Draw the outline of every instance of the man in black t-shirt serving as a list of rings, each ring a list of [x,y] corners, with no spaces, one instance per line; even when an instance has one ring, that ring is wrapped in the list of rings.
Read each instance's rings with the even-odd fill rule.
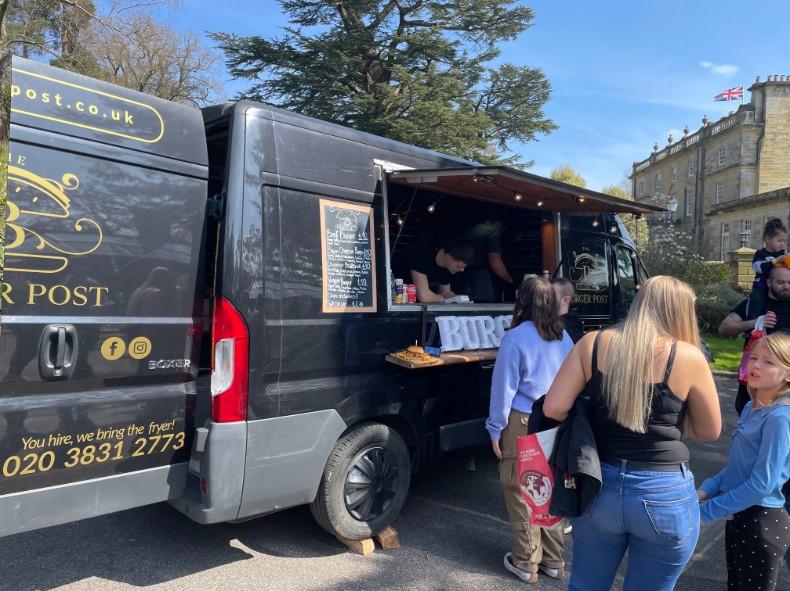
[[[462,236],[470,242],[474,250],[474,259],[466,271],[470,297],[478,302],[497,302],[497,297],[494,280],[494,275],[506,284],[513,284],[513,280],[502,259],[501,234],[504,228],[504,222],[499,215],[489,214],[485,221],[466,230]]]
[[[473,250],[471,245],[468,241],[461,239],[454,239],[443,248],[437,249],[429,244],[421,243],[416,244],[409,250],[407,260],[408,268],[411,281],[415,286],[417,300],[422,303],[443,303],[446,299],[457,295],[450,290],[451,276],[464,270],[473,260]],[[431,290],[431,284],[437,284],[437,291]]]
[[[770,272],[767,282],[768,291],[763,310],[759,313],[763,318],[763,325],[768,334],[778,331],[790,333],[790,269],[780,266],[775,266]],[[748,299],[739,303],[728,316],[724,319],[719,327],[719,335],[723,337],[735,337],[744,332],[748,333],[754,328],[757,318],[747,319],[746,307]],[[740,385],[735,405],[739,415],[749,398],[745,385]],[[773,312],[773,315],[766,315],[766,312]]]

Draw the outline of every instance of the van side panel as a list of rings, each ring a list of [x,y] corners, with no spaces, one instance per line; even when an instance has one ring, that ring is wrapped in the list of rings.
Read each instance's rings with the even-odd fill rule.
[[[263,514],[292,506],[311,502],[315,497],[323,470],[336,441],[346,429],[346,424],[335,410],[325,410],[284,417],[249,422],[248,453],[244,472],[245,476],[240,518]]]
[[[3,524],[2,534],[38,527],[173,498],[182,494],[194,425],[199,340],[197,296],[200,282],[202,229],[206,197],[207,160],[201,118],[195,110],[39,64],[14,59],[3,309],[3,330],[0,334],[0,512],[17,517]]]
[[[0,497],[0,512],[3,516],[0,526],[0,536],[62,524],[130,508],[160,502],[164,499],[174,498],[182,493],[188,467],[183,464],[152,468],[135,473],[79,482]]]

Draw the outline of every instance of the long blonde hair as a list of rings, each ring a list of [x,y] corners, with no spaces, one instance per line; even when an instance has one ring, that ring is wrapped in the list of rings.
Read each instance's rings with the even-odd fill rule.
[[[765,346],[769,354],[774,358],[778,365],[786,371],[790,371],[790,335],[779,333],[774,333],[764,337],[753,344],[753,349],[760,345]],[[778,399],[783,397],[790,398],[790,382],[785,382],[784,386],[780,389]],[[749,388],[749,393],[753,396],[754,389]]]
[[[640,287],[624,322],[616,328],[606,353],[606,363],[607,371],[604,375],[603,396],[609,408],[610,418],[620,425],[635,432],[645,433],[651,410],[654,385],[652,379],[654,362],[658,352],[656,346],[658,339],[687,342],[699,348],[700,339],[695,308],[695,294],[689,285],[671,276],[656,276],[649,279]]]

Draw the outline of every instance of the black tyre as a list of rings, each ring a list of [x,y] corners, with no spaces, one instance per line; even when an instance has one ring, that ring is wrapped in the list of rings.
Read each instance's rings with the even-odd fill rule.
[[[382,424],[368,423],[359,426],[341,438],[337,443],[327,462],[315,501],[310,505],[312,514],[321,527],[333,535],[352,540],[359,540],[371,537],[392,523],[400,512],[407,496],[411,473],[408,449],[396,431]]]

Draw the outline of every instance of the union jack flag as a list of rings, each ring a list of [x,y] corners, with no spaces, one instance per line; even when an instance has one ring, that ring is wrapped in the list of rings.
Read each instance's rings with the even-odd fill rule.
[[[743,98],[743,85],[729,89],[715,96],[715,101],[729,101]]]

